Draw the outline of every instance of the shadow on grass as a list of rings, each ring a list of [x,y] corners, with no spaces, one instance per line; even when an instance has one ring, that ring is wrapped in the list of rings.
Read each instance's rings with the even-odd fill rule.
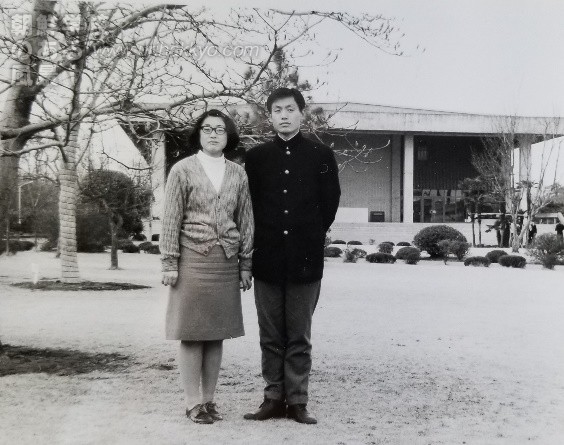
[[[41,280],[36,283],[30,282],[22,282],[11,284],[13,286],[26,289],[39,290],[72,291],[79,291],[83,290],[88,291],[101,291],[124,290],[133,290],[150,288],[150,286],[138,285],[137,284],[113,282],[99,282],[83,281],[76,283],[64,283],[59,280]]]
[[[3,345],[4,354],[0,356],[0,377],[10,375],[36,373],[44,373],[65,376],[81,374],[97,371],[119,371],[129,367],[129,357],[115,353],[90,353],[69,349],[33,348],[22,346]]]

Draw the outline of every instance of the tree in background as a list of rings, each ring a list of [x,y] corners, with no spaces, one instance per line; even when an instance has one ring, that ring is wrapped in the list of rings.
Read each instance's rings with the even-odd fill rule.
[[[466,178],[459,183],[459,188],[464,192],[464,201],[467,213],[471,219],[472,231],[472,246],[476,248],[475,222],[478,221],[479,229],[478,231],[479,237],[478,245],[482,245],[481,234],[481,214],[485,196],[486,195],[485,186],[480,176],[475,178]]]
[[[92,215],[103,215],[110,235],[111,253],[111,269],[118,269],[118,238],[142,232],[143,228],[142,219],[148,217],[152,194],[151,190],[136,182],[125,174],[117,171],[105,170],[92,170],[80,184],[80,202],[82,206],[82,212]]]
[[[508,238],[508,226],[514,234],[511,247],[513,252],[519,252],[519,247],[528,236],[529,224],[543,206],[550,202],[557,192],[556,174],[557,164],[553,174],[549,167],[552,156],[558,156],[559,144],[557,140],[560,123],[558,119],[550,119],[545,122],[544,134],[538,136],[542,144],[540,148],[540,172],[533,178],[531,168],[531,138],[518,130],[519,118],[513,115],[508,121],[498,124],[499,132],[494,136],[483,139],[483,151],[472,151],[472,163],[479,173],[487,195],[492,201],[498,204],[501,216],[502,241]],[[520,232],[518,226],[522,217],[523,221]]]

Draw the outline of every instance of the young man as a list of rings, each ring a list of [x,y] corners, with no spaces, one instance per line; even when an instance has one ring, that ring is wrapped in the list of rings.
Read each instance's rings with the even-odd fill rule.
[[[253,275],[255,279],[255,299],[259,324],[260,343],[262,354],[262,374],[266,382],[264,401],[256,412],[244,415],[247,420],[263,420],[287,415],[300,423],[314,424],[318,421],[307,412],[308,394],[308,380],[311,367],[311,329],[312,317],[319,295],[324,262],[323,256],[325,236],[335,217],[341,194],[338,176],[338,168],[332,150],[323,144],[309,140],[300,133],[300,126],[304,116],[305,100],[297,89],[279,88],[270,95],[266,103],[272,125],[277,134],[274,140],[253,148],[247,154],[245,167],[247,172],[255,220],[255,239],[253,257]]]

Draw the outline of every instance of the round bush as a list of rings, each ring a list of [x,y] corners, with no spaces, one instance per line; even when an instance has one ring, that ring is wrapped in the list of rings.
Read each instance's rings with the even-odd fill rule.
[[[418,248],[412,247],[406,246],[408,247],[402,247],[397,251],[395,255],[396,259],[403,260],[405,260],[407,256],[411,253],[415,253],[419,255],[420,258],[420,252]]]
[[[343,251],[339,248],[337,247],[326,247],[324,250],[324,257],[334,258],[336,257],[340,257]]]
[[[119,249],[123,249],[128,247],[134,245],[132,241],[128,239],[119,239],[117,242],[117,248]]]
[[[146,241],[139,244],[138,247],[141,251],[146,251],[146,249],[151,247],[152,245],[153,247],[153,243],[149,242],[151,241]]]
[[[558,258],[557,255],[553,254],[547,254],[543,256],[541,260],[541,264],[546,268],[550,270],[553,270],[555,266],[558,262]]]
[[[464,260],[464,265],[467,266],[488,267],[491,263],[489,259],[487,257],[483,256],[474,256],[468,258]]]
[[[421,257],[421,255],[419,250],[413,250],[415,251],[411,251],[405,255],[405,262],[406,264],[415,265],[420,261]]]
[[[53,241],[49,240],[48,240],[41,244],[40,249],[40,250],[44,252],[48,252],[53,250],[57,247],[57,243]]]
[[[346,245],[346,242],[343,240],[338,240],[340,239],[333,241],[332,244],[335,244]]]
[[[564,259],[564,243],[554,234],[545,233],[538,236],[528,250],[529,254],[543,265],[546,269],[553,269],[556,264],[558,264],[560,258]]]
[[[153,245],[146,249],[145,252],[151,254],[159,254],[161,253],[158,245]]]
[[[362,242],[354,240],[353,241],[349,241],[348,244],[349,245],[363,245]]]
[[[500,249],[496,249],[489,252],[485,255],[488,260],[492,263],[498,263],[499,258],[509,254],[505,251]]]
[[[461,241],[450,241],[449,248],[449,252],[455,255],[459,261],[461,260],[467,255],[471,245],[469,243]]]
[[[391,245],[394,246],[395,246],[395,243],[390,241],[385,241],[381,243],[386,243]]]
[[[391,254],[393,250],[393,245],[389,243],[385,242],[378,244],[378,246],[379,252],[389,254]]]
[[[355,255],[351,249],[345,249],[344,252],[344,257],[343,259],[345,263],[356,263],[358,259],[358,256]]]
[[[367,254],[368,253],[364,250],[359,248],[355,248],[352,250],[352,254],[353,254],[359,258],[365,258]]]
[[[457,230],[447,225],[435,225],[433,226],[425,227],[416,234],[414,238],[414,244],[422,251],[427,251],[432,258],[437,258],[442,256],[441,250],[439,249],[437,245],[440,241],[445,240],[460,241],[465,242],[467,241],[463,234]]]
[[[411,243],[407,242],[405,242],[401,241],[403,242],[398,242],[397,245],[398,247],[402,246],[406,247],[404,246],[411,246]]]
[[[125,245],[122,249],[123,252],[126,253],[139,253],[140,251],[139,247],[133,244],[129,244],[131,245]]]
[[[147,239],[147,238],[144,234],[140,233],[134,233],[132,237],[134,241],[146,241]]]
[[[372,263],[395,263],[396,259],[393,255],[387,253],[379,252],[378,253],[374,253],[367,255],[365,259],[369,262]]]
[[[502,266],[506,267],[519,268],[524,268],[526,264],[526,259],[523,257],[519,255],[503,255],[505,256],[501,256],[498,260],[498,263]]]

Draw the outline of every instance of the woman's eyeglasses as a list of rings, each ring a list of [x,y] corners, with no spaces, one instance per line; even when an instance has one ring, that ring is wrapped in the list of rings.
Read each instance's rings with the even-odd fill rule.
[[[217,135],[221,135],[225,134],[226,130],[224,127],[218,127],[204,126],[200,128],[201,131],[206,134],[211,134],[214,130]]]

